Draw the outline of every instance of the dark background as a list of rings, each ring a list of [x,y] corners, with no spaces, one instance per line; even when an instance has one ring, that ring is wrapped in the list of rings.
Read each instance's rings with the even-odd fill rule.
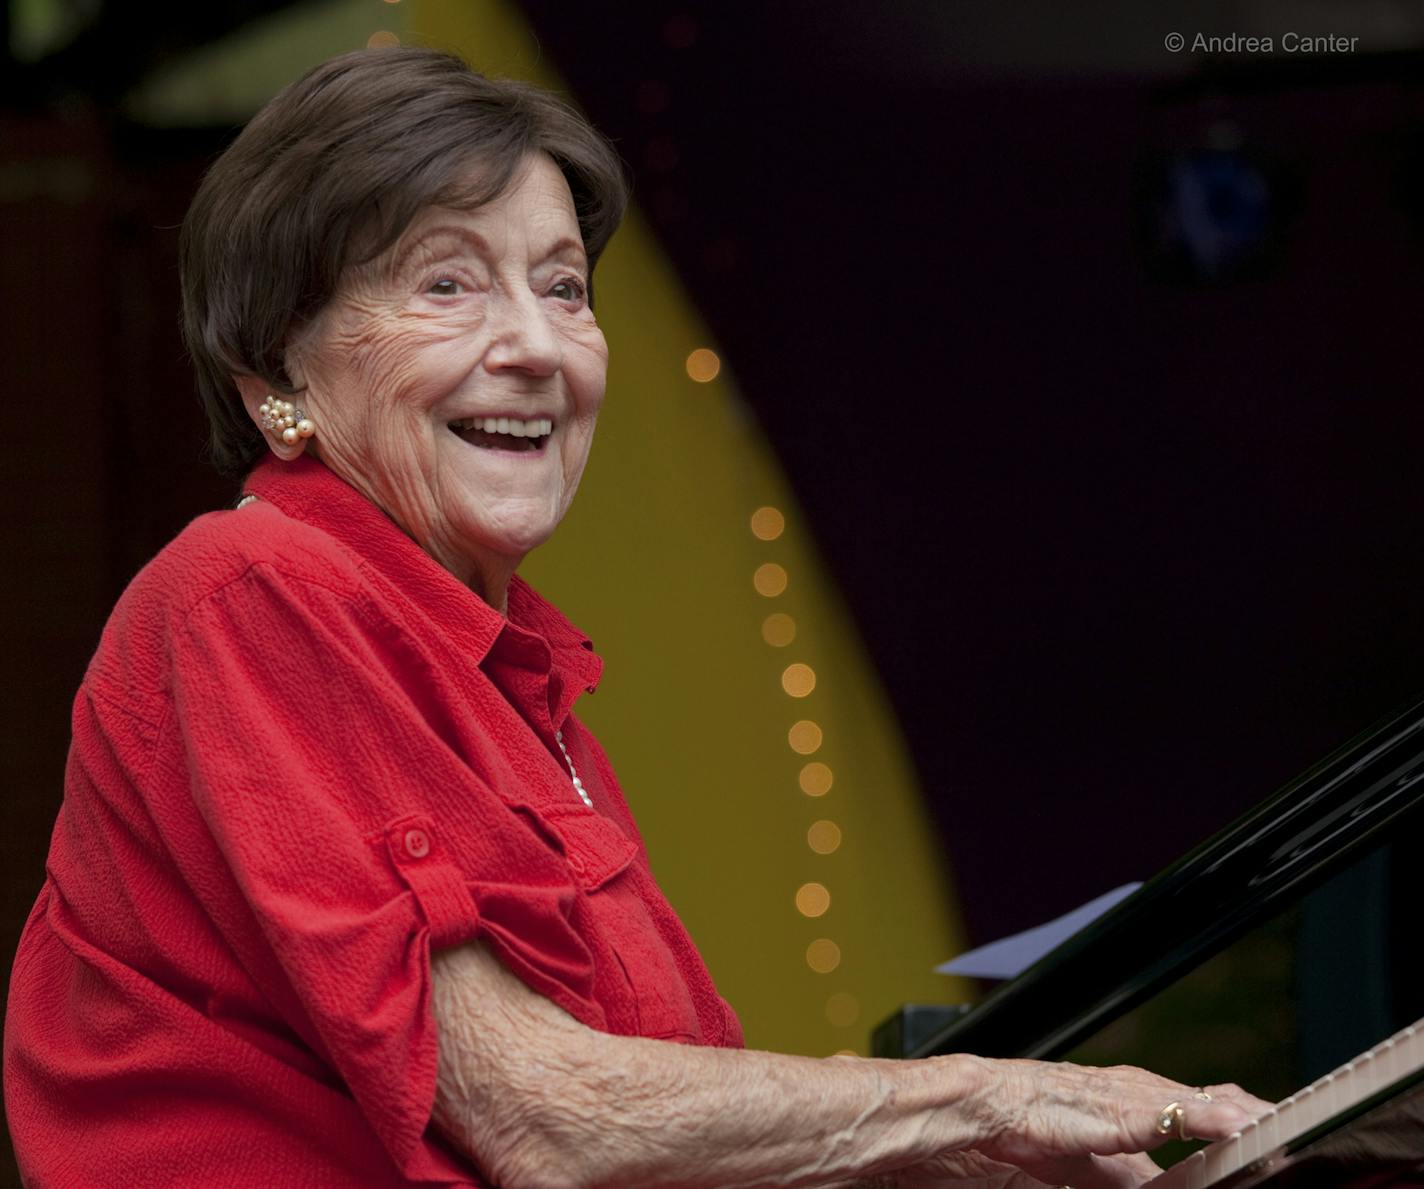
[[[945,840],[975,940],[1034,924],[1046,903],[1068,908],[1121,881],[1148,876],[1423,686],[1424,624],[1414,608],[1424,565],[1417,466],[1424,431],[1415,352],[1421,243],[1421,63],[1405,50],[1301,60],[1170,55],[1162,46],[1171,5],[1156,23],[1122,5],[1084,5],[1104,44],[1062,45],[1064,17],[1035,4],[850,6],[772,6],[753,27],[707,6],[658,22],[536,2],[526,4],[550,57],[635,168],[638,192],[777,448],[895,701]],[[1270,182],[1265,248],[1236,275],[1198,279],[1159,240],[1152,211],[1163,163],[1221,142]],[[1228,189],[1219,218],[1235,219]]]
[[[1164,865],[1424,685],[1420,518],[1419,273],[1424,253],[1424,32],[1406,4],[1318,4],[1294,22],[1290,6],[998,3],[582,4],[526,0],[521,7],[576,97],[626,157],[636,194],[776,449],[893,697],[946,844],[973,939],[985,941]],[[13,953],[60,799],[68,704],[111,604],[134,571],[193,515],[230,498],[197,458],[203,430],[177,334],[176,228],[203,167],[235,131],[145,129],[124,119],[121,98],[157,64],[281,5],[217,3],[174,11],[156,31],[107,3],[65,48],[37,64],[0,63],[0,348],[6,392],[3,455],[5,831],[4,949]],[[1360,35],[1356,52],[1313,56],[1169,53],[1165,33],[1231,33],[1228,11],[1242,32]],[[1203,221],[1240,241],[1239,260],[1214,269],[1182,246],[1165,182],[1175,162],[1211,179]]]

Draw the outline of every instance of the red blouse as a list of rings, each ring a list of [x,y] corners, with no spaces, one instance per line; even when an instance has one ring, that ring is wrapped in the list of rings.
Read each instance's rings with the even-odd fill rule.
[[[363,497],[316,461],[265,462],[248,479],[255,503],[198,518],[135,579],[113,612],[75,703],[66,786],[41,893],[22,936],[11,983],[4,1047],[5,1094],[12,1139],[29,1185],[304,1186],[483,1185],[473,1169],[429,1130],[437,1060],[429,971],[430,950],[482,937],[519,978],[594,1029],[700,1044],[739,1046],[741,1030],[651,875],[644,848],[605,755],[569,709],[602,671],[588,639],[516,577],[506,620],[453,578]],[[573,788],[556,730],[594,806],[586,806]]]

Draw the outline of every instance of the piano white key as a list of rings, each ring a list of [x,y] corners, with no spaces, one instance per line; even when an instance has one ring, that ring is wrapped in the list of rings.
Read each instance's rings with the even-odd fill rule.
[[[1377,1067],[1377,1083],[1380,1088],[1390,1085],[1404,1075],[1401,1066],[1401,1058],[1394,1038],[1390,1038],[1377,1047],[1375,1051],[1375,1063]]]
[[[1198,1151],[1178,1164],[1182,1171],[1179,1175],[1182,1189],[1206,1189],[1206,1184],[1202,1175],[1202,1165],[1203,1161],[1202,1152]]]
[[[1227,1139],[1199,1151],[1150,1182],[1151,1189],[1208,1189],[1250,1163],[1262,1158],[1424,1066],[1424,1021],[1419,1021],[1284,1100],[1263,1117]]]
[[[1407,1073],[1424,1066],[1424,1021],[1404,1029],[1394,1037],[1395,1045],[1401,1068],[1397,1071],[1397,1077],[1402,1077]]]
[[[1372,1049],[1353,1060],[1353,1067],[1351,1094],[1357,1101],[1369,1096],[1379,1089],[1379,1068],[1376,1056],[1376,1049]]]
[[[1265,1156],[1272,1152],[1279,1145],[1278,1134],[1278,1110],[1273,1108],[1257,1120],[1259,1156]]]
[[[1419,1023],[1402,1030],[1391,1038],[1397,1058],[1405,1068],[1404,1072],[1419,1066],[1424,1058],[1424,1053],[1421,1053],[1421,1043],[1424,1039],[1424,1030]]]
[[[1342,1110],[1361,1096],[1357,1093],[1358,1065],[1358,1058],[1344,1064],[1331,1074],[1336,1104],[1336,1111]]]
[[[1151,1189],[1206,1189],[1210,1182],[1201,1177],[1202,1162],[1197,1158],[1203,1156],[1203,1152],[1196,1152],[1169,1168],[1149,1182]]]
[[[1254,1120],[1242,1129],[1238,1143],[1239,1158],[1242,1166],[1248,1165],[1258,1158],[1260,1154],[1259,1141],[1259,1124]]]
[[[1410,1070],[1410,1054],[1407,1039],[1397,1036],[1392,1038],[1389,1053],[1388,1075],[1391,1081],[1396,1081],[1405,1076]]]
[[[1324,1121],[1339,1110],[1336,1105],[1338,1097],[1334,1083],[1334,1074],[1327,1074],[1318,1081],[1310,1083],[1310,1111],[1302,1121],[1309,1129]]]
[[[1239,1151],[1235,1141],[1226,1140],[1212,1145],[1204,1150],[1203,1170],[1204,1176],[1204,1184],[1208,1186],[1213,1185],[1242,1166],[1238,1158]]]
[[[1314,1118],[1312,1126],[1325,1123],[1341,1110],[1341,1089],[1333,1073],[1321,1078],[1316,1085]]]
[[[1287,1135],[1292,1125],[1291,1120],[1295,1117],[1296,1111],[1297,1095],[1292,1095],[1276,1104],[1276,1109],[1279,1122],[1278,1129],[1281,1135]]]
[[[1381,1068],[1377,1080],[1377,1088],[1382,1089],[1396,1082],[1424,1066],[1424,1030],[1418,1025],[1412,1025],[1391,1038],[1381,1046],[1380,1062]]]

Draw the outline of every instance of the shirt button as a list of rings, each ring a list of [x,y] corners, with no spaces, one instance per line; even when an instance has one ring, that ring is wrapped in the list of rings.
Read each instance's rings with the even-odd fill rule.
[[[413,859],[421,859],[428,855],[430,848],[430,843],[428,835],[424,830],[414,828],[407,831],[404,836],[404,847],[408,856]]]

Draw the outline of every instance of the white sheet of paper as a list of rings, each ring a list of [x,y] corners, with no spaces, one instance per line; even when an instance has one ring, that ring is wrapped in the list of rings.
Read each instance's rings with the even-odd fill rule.
[[[935,972],[990,979],[1007,979],[1015,977],[1066,939],[1086,926],[1142,886],[1140,881],[1120,886],[1052,921],[967,952],[935,968]]]

